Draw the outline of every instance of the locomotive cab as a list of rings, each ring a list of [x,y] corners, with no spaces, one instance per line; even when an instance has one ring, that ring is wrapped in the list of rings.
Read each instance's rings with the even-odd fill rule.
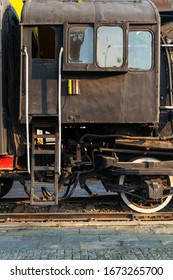
[[[28,91],[29,97],[28,112],[29,118],[44,116],[59,116],[58,105],[59,84],[61,82],[62,124],[78,124],[89,123],[96,124],[100,123],[127,124],[147,124],[156,125],[159,121],[159,15],[150,2],[145,1],[139,4],[132,1],[127,1],[127,10],[134,10],[126,15],[121,1],[88,1],[80,3],[73,1],[68,4],[64,1],[50,2],[49,7],[43,7],[40,14],[38,2],[33,0],[26,3],[22,15],[22,26],[23,34],[21,47],[26,46],[29,58],[28,69],[29,73],[28,82],[29,80]],[[25,123],[25,91],[22,87],[21,98],[22,103],[21,112],[21,121]],[[60,48],[63,48],[62,61],[59,61]],[[61,81],[59,81],[59,71],[61,75]],[[23,65],[22,74],[25,70],[25,66]]]

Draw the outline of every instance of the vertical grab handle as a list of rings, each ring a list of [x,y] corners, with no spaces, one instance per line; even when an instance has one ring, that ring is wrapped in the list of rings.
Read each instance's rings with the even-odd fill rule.
[[[61,81],[62,83],[61,78],[61,67],[62,61],[61,63],[62,59],[63,49],[62,46],[59,53],[59,59],[58,76],[58,116],[59,120],[58,124],[59,134],[59,144],[58,149],[59,147],[58,156],[58,172],[60,176],[61,172]]]
[[[26,100],[25,104],[26,108],[25,106],[26,122],[26,134],[27,150],[27,170],[29,174],[31,173],[30,166],[30,158],[29,145],[30,147],[29,142],[29,123],[28,108],[29,104],[28,100],[28,96],[29,90],[28,89],[29,73],[29,62],[27,48],[28,47],[24,46],[23,51],[24,54],[26,58],[26,65],[25,82],[25,88]]]

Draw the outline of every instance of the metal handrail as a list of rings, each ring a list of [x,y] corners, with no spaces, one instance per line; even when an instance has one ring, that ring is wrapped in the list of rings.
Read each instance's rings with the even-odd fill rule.
[[[26,58],[26,67],[25,80],[26,78],[25,84],[26,82],[25,86],[25,90],[26,100],[25,104],[26,104],[25,110],[26,112],[25,111],[26,117],[26,134],[27,150],[27,169],[28,173],[31,173],[30,166],[30,158],[29,145],[30,147],[29,142],[29,124],[28,107],[29,105],[28,104],[29,86],[28,88],[29,74],[29,62],[27,48],[28,47],[24,46],[23,51]]]
[[[59,138],[58,155],[58,172],[60,176],[61,172],[61,81],[62,83],[61,78],[61,64],[63,63],[61,63],[63,51],[63,47],[61,47],[59,54],[59,65],[58,72],[59,70],[58,79],[58,117],[59,119],[58,124],[59,134]]]

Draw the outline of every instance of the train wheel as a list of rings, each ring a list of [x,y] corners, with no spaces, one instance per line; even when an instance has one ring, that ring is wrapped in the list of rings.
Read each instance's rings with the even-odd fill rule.
[[[130,208],[138,212],[143,213],[153,213],[158,211],[162,209],[169,203],[172,198],[172,195],[166,196],[170,191],[170,188],[173,187],[173,176],[161,176],[158,178],[154,178],[154,176],[127,176],[123,175],[121,176],[120,177],[119,184],[122,185],[130,186],[134,187],[134,191],[132,192],[124,192],[120,193],[120,195],[125,204]],[[165,197],[157,199],[154,199],[148,198],[147,192],[145,187],[146,185],[146,181],[155,182],[157,181],[162,184],[163,188],[163,195],[165,195]],[[156,161],[160,161],[152,158],[141,158],[133,161],[134,162],[138,162],[136,163],[151,161],[149,162]]]
[[[9,192],[12,187],[13,183],[13,179],[9,178],[0,178],[0,198],[4,196]]]

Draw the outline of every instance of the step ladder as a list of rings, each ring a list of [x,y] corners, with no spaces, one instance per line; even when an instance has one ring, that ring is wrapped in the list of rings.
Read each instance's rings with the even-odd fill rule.
[[[33,122],[32,127],[32,138],[31,161],[31,184],[30,205],[58,205],[58,190],[59,168],[58,160],[59,160],[58,154],[59,148],[59,141],[58,124],[55,122],[51,123]],[[42,194],[44,189],[48,190],[48,193],[53,195],[46,199],[45,200],[44,196],[40,197],[37,193]],[[46,179],[48,174],[51,175],[52,180],[39,180],[39,176],[41,178],[45,177],[46,173]]]

